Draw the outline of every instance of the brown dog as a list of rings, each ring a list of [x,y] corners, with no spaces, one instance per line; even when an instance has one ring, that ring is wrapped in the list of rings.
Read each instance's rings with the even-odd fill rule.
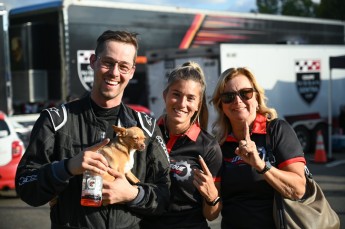
[[[138,183],[140,180],[131,172],[134,162],[133,154],[136,150],[141,151],[145,149],[145,136],[143,130],[138,127],[132,127],[127,129],[122,127],[118,127],[113,125],[113,129],[117,134],[117,138],[115,138],[111,141],[105,146],[98,151],[104,155],[108,162],[110,167],[120,172],[125,174],[127,179],[134,184]],[[111,181],[115,179],[113,176],[107,173],[101,177],[106,180]],[[57,202],[57,195],[49,203],[50,207],[53,207]]]
[[[99,152],[104,155],[108,162],[110,167],[120,172],[125,174],[127,179],[134,184],[139,182],[139,179],[130,171],[133,167],[134,163],[134,158],[133,158],[135,150],[142,151],[145,149],[145,135],[142,129],[138,127],[131,127],[127,129],[123,127],[120,127],[113,125],[113,130],[117,133],[117,137],[115,138],[100,150]],[[109,181],[114,181],[114,177],[107,173],[102,178]]]

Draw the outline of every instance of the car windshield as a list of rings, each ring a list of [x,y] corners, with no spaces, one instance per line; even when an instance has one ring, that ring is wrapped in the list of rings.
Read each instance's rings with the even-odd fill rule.
[[[0,120],[0,138],[8,136],[10,133],[10,132],[9,128],[7,124],[4,120]]]

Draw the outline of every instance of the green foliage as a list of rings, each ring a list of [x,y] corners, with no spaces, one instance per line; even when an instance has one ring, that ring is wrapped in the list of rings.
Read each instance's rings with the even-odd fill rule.
[[[316,4],[313,3],[312,0],[281,0],[282,4],[281,9],[281,14],[283,15],[296,16],[311,17],[315,17],[316,15]]]
[[[320,3],[319,7],[317,11],[317,17],[322,18],[332,19],[341,20],[345,21],[345,1],[343,0],[321,0]]]
[[[279,5],[278,7],[279,0],[256,0],[257,8],[258,8],[258,12],[266,14],[278,14],[279,12]]]
[[[345,21],[345,0],[321,0],[319,4],[313,2],[313,0],[256,0],[257,10],[258,13],[269,14],[278,14],[291,16],[312,17],[325,18],[330,19],[341,20]]]

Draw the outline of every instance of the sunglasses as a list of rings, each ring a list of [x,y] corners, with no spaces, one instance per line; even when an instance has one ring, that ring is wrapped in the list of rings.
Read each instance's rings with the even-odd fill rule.
[[[255,91],[255,89],[253,88],[244,88],[236,92],[227,92],[223,93],[220,95],[221,101],[222,103],[227,104],[234,102],[234,101],[237,95],[238,96],[243,100],[248,100],[252,98]]]

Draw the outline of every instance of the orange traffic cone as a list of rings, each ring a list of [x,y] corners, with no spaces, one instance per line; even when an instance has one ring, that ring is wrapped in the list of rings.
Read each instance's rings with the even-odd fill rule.
[[[321,130],[317,132],[317,137],[316,148],[314,156],[314,162],[317,163],[327,163],[327,159],[326,152],[325,153],[323,138]]]

